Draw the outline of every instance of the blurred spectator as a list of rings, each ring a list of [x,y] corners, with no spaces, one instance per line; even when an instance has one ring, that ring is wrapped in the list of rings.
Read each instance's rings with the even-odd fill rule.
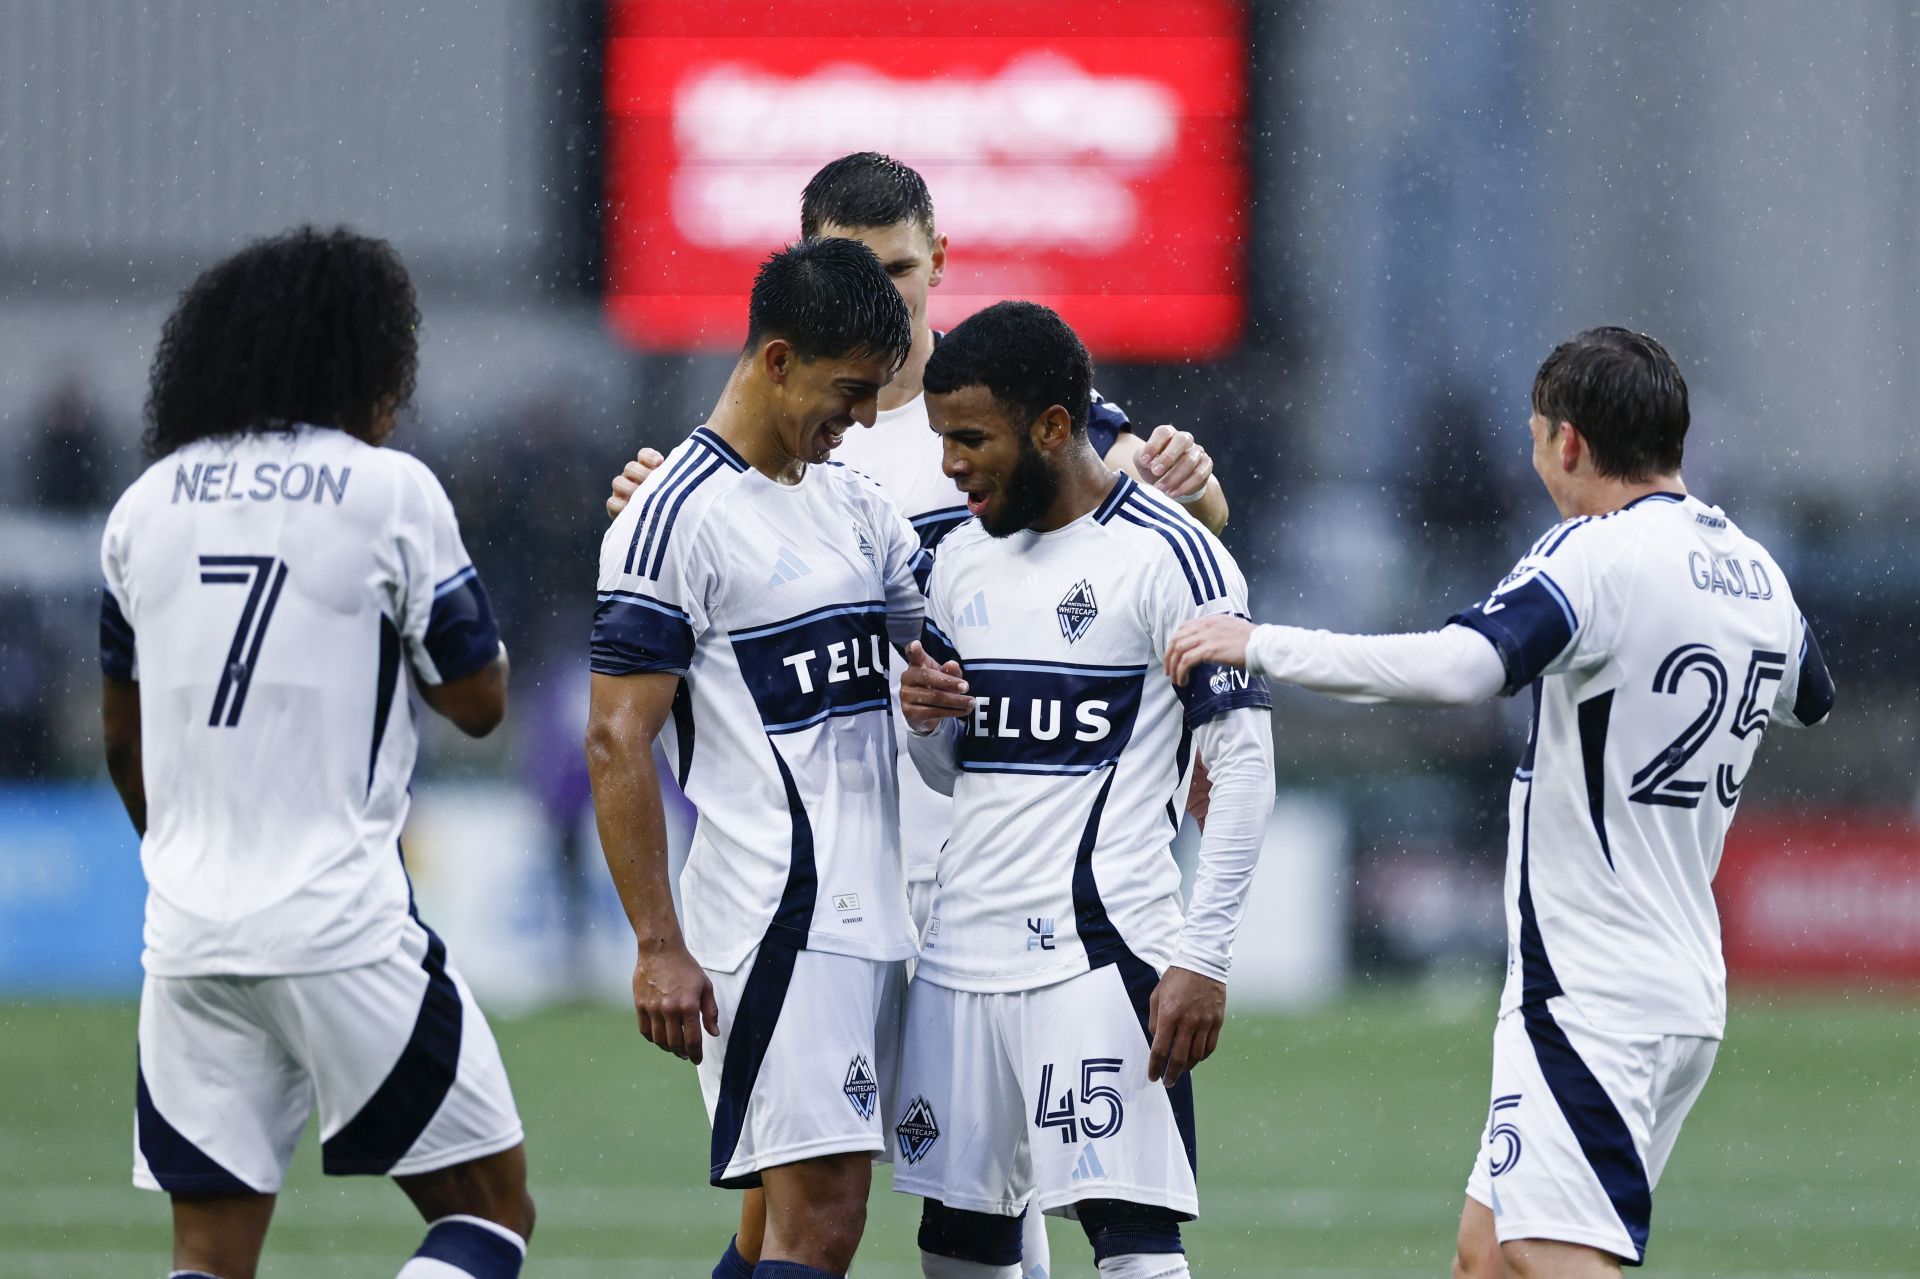
[[[46,777],[54,754],[53,719],[57,705],[54,691],[65,664],[60,646],[34,596],[26,591],[9,589],[0,594],[0,777],[32,779]]]
[[[77,514],[90,513],[106,507],[112,497],[106,441],[93,397],[78,377],[69,375],[58,382],[40,413],[31,444],[32,502],[45,510]]]

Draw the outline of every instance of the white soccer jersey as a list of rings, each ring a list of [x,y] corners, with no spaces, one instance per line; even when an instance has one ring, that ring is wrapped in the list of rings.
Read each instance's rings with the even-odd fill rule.
[[[970,518],[962,496],[943,471],[941,438],[931,429],[924,394],[903,405],[879,413],[872,429],[848,431],[834,458],[872,478],[913,526],[923,548],[934,553],[945,536]],[[922,882],[934,879],[939,853],[949,831],[951,800],[927,784],[909,759],[906,747],[909,730],[898,710],[898,666],[889,671],[890,692],[896,705],[897,772],[900,798],[902,847],[909,881]],[[1118,434],[1129,429],[1125,411],[1094,394],[1088,429],[1097,450],[1104,456]]]
[[[452,506],[429,468],[407,454],[368,445],[337,429],[199,441],[155,463],[114,505],[103,540],[102,664],[109,677],[139,681],[143,769],[149,822],[141,853],[148,886],[144,963],[154,976],[275,975],[345,968],[386,958],[397,947],[411,897],[397,845],[406,814],[417,737],[400,671],[403,657],[428,684],[466,676],[493,662],[501,647],[490,605],[460,538]]]
[[[1246,613],[1245,582],[1224,547],[1170,500],[1121,475],[1099,509],[1059,530],[994,538],[972,522],[944,540],[929,583],[927,645],[935,659],[961,661],[977,708],[951,738],[955,765],[953,832],[944,851],[916,978],[957,989],[987,992],[1031,989],[1131,956],[1161,970],[1172,960],[1181,934],[1180,875],[1169,848],[1178,826],[1194,730],[1233,709],[1270,707],[1265,684],[1240,672],[1205,667],[1183,688],[1175,688],[1160,665],[1167,641],[1182,621],[1219,612]]]
[[[672,672],[685,680],[664,740],[669,760],[699,816],[681,887],[683,933],[691,953],[707,968],[730,973],[762,940],[880,960],[905,959],[915,953],[900,862],[888,640],[903,645],[920,632],[924,604],[914,574],[926,560],[912,529],[871,481],[843,465],[809,466],[799,484],[781,485],[752,468],[714,432],[702,426],[672,452],[610,527],[603,541],[591,668],[602,675]]]
[[[1587,1023],[1603,1029],[1718,1038],[1725,1028],[1725,972],[1711,883],[1744,781],[1770,720],[1805,726],[1824,718],[1833,701],[1833,682],[1777,563],[1718,510],[1692,497],[1656,492],[1606,516],[1569,519],[1542,537],[1490,597],[1452,619],[1485,635],[1502,654],[1510,693],[1532,686],[1534,726],[1512,789],[1506,895],[1510,957],[1502,1011],[1565,995]]]

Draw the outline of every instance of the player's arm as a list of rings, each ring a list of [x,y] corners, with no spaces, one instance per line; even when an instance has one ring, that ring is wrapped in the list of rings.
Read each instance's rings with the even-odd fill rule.
[[[141,712],[138,683],[106,674],[102,683],[102,732],[109,775],[137,832],[144,837],[147,825],[141,743]]]
[[[902,711],[910,730],[908,752],[924,781],[939,793],[951,796],[958,773],[956,751],[963,717],[972,713],[973,703],[959,662],[930,627],[928,638],[947,660],[937,660],[921,640],[908,645],[907,666],[902,675],[900,693]]]
[[[487,736],[503,721],[507,711],[509,678],[509,661],[505,646],[500,644],[496,658],[478,670],[464,676],[434,684],[422,679],[415,680],[421,696],[430,709],[449,720],[465,734],[476,739]]]
[[[712,984],[686,947],[672,903],[663,801],[652,743],[670,714],[680,676],[669,672],[611,675],[592,673],[586,752],[598,831],[605,859],[638,944],[631,991],[641,1033],[653,1044],[697,1064],[702,1058],[702,1025],[708,1034],[718,1034],[718,1013]]]
[[[1270,706],[1240,705],[1207,719],[1195,730],[1195,750],[1207,760],[1210,785],[1208,812],[1186,918],[1172,962],[1150,999],[1148,1031],[1152,1039],[1147,1076],[1171,1085],[1216,1049],[1224,1020],[1226,987],[1233,939],[1238,928],[1274,801],[1274,772]],[[1260,696],[1242,701],[1266,702],[1263,689]]]
[[[1287,626],[1257,625],[1243,618],[1222,615],[1188,622],[1174,636],[1165,656],[1167,673],[1177,684],[1186,685],[1195,667],[1208,663],[1234,667],[1351,702],[1463,707],[1485,701],[1501,693],[1508,678],[1498,649],[1480,633],[1460,624],[1432,632],[1386,635],[1351,635]]]
[[[1209,531],[1218,534],[1227,524],[1229,508],[1210,456],[1191,433],[1162,423],[1145,442],[1131,432],[1120,432],[1104,456],[1107,465],[1175,498]]]
[[[610,495],[605,504],[608,520],[616,519],[634,494],[652,472],[664,463],[664,456],[650,447],[642,447],[636,454],[634,459],[626,463],[621,473],[612,478]]]
[[[1809,727],[1825,722],[1836,700],[1835,684],[1810,624],[1801,618],[1801,640],[1797,661],[1790,664],[1777,692],[1772,717],[1791,727]]]

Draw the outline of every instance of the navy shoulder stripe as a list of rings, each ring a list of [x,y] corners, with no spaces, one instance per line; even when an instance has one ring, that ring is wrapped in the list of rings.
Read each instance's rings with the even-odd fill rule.
[[[1538,554],[1543,558],[1552,556],[1568,539],[1575,531],[1589,523],[1592,517],[1583,517],[1572,519],[1564,524]]]
[[[724,459],[733,470],[743,472],[749,468],[748,463],[728,443],[709,428],[703,426],[692,432],[690,438]]]
[[[1201,602],[1226,595],[1227,591],[1224,575],[1212,550],[1198,524],[1189,517],[1166,508],[1141,489],[1129,495],[1126,506],[1160,526],[1184,545],[1204,592]]]
[[[1108,523],[1118,511],[1132,489],[1137,488],[1137,484],[1128,475],[1120,474],[1112,489],[1095,512],[1096,522],[1103,524]]]
[[[915,531],[924,550],[933,551],[947,535],[971,518],[967,508],[963,505],[925,512],[911,519],[910,523]]]
[[[1119,510],[1119,518],[1157,533],[1168,543],[1187,580],[1195,606],[1206,603],[1207,597],[1181,542],[1173,533],[1162,525],[1143,518],[1129,505]]]
[[[708,451],[691,450],[685,465],[677,469],[656,491],[636,526],[625,570],[646,578],[657,578],[662,570],[674,523],[690,495],[704,483],[729,465],[725,457]]]

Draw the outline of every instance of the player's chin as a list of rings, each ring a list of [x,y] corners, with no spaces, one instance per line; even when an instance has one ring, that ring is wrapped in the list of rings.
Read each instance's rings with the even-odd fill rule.
[[[844,440],[846,432],[853,425],[849,422],[842,424],[831,424],[816,431],[813,437],[814,456],[810,460],[816,463],[824,462],[830,459],[832,453]]]

